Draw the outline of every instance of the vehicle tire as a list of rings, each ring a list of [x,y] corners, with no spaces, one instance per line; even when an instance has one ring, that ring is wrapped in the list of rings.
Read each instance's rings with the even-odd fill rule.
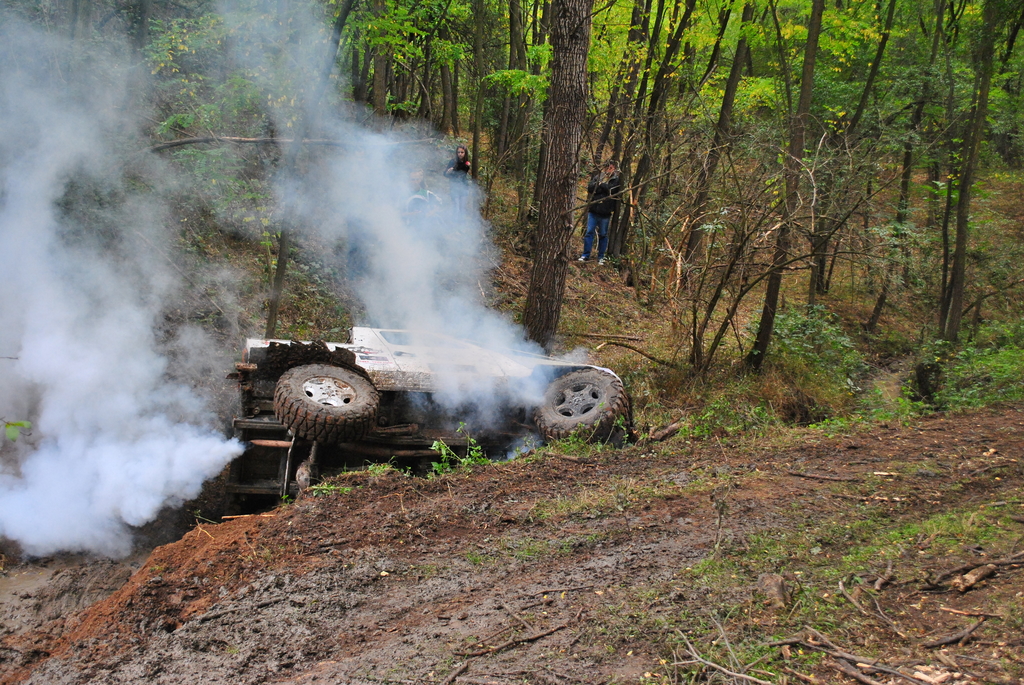
[[[589,440],[607,441],[626,427],[630,419],[630,409],[629,400],[620,379],[612,374],[596,369],[581,369],[564,375],[556,379],[548,386],[542,404],[535,410],[534,421],[545,440],[562,439],[578,431]]]
[[[292,368],[281,375],[276,385],[274,397],[274,411],[279,420],[297,437],[321,443],[333,443],[356,440],[368,433],[375,424],[379,402],[379,395],[371,382],[357,373],[342,367],[322,364],[310,364]]]

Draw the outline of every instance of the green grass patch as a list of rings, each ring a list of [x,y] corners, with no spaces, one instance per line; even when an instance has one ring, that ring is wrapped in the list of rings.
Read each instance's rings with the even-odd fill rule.
[[[665,481],[650,483],[629,479],[615,479],[599,486],[591,487],[583,487],[571,494],[537,502],[531,510],[530,516],[538,520],[544,520],[573,517],[578,518],[595,518],[626,510],[657,498],[662,498],[678,493],[679,488],[673,483]]]
[[[1006,516],[997,508],[962,508],[917,519],[897,518],[880,507],[862,506],[831,520],[798,522],[789,527],[768,531],[724,547],[718,557],[710,556],[679,570],[672,581],[631,588],[615,588],[598,615],[589,640],[616,653],[632,648],[642,640],[647,645],[660,645],[660,657],[650,668],[671,682],[703,682],[708,672],[684,658],[687,640],[707,659],[723,665],[745,665],[761,658],[759,667],[767,674],[781,674],[783,665],[806,670],[821,660],[822,654],[794,649],[789,662],[784,663],[777,649],[764,646],[769,641],[794,634],[808,625],[842,642],[850,633],[869,637],[855,650],[868,657],[890,648],[884,626],[861,614],[838,589],[841,580],[849,594],[860,595],[865,606],[871,606],[873,578],[890,567],[902,582],[925,576],[925,569],[955,567],[967,547],[980,546],[993,555],[1012,549],[1017,537],[1012,529],[1000,524]],[[783,574],[793,597],[785,609],[772,609],[757,588],[759,578],[768,573]],[[1007,619],[1024,626],[1024,606]],[[919,629],[910,623],[902,627],[909,632]],[[948,555],[949,561],[934,561]]]

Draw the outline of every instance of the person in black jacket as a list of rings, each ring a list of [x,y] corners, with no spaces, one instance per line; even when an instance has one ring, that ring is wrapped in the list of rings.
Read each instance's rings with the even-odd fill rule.
[[[471,164],[468,149],[463,145],[458,145],[455,151],[455,155],[444,172],[444,175],[450,179],[450,188],[452,203],[456,214],[460,215],[464,213],[466,209],[467,198],[470,192],[469,179]]]
[[[584,238],[583,252],[577,261],[584,262],[590,260],[595,233],[598,237],[598,264],[604,264],[608,241],[608,230],[611,217],[618,205],[620,188],[619,174],[617,164],[614,160],[608,160],[602,170],[596,172],[592,175],[588,184],[589,206],[586,231]]]

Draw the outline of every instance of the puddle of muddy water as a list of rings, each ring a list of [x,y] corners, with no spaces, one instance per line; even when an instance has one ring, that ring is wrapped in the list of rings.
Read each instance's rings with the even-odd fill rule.
[[[20,633],[37,628],[49,621],[69,615],[84,608],[116,591],[142,565],[147,555],[143,554],[117,561],[81,555],[64,555],[27,561],[8,567],[0,576],[0,636]]]

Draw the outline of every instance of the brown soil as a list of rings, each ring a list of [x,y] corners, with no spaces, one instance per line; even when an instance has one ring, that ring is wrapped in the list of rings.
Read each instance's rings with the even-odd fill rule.
[[[472,473],[429,480],[359,472],[336,481],[352,491],[305,498],[268,514],[197,526],[177,542],[157,548],[118,591],[82,610],[56,613],[43,601],[34,625],[27,621],[0,639],[1,683],[585,683],[740,682],[707,665],[699,675],[681,646],[688,630],[698,652],[724,669],[722,639],[705,639],[714,621],[737,647],[795,635],[748,672],[763,682],[849,682],[830,658],[811,658],[816,639],[801,633],[800,609],[815,601],[826,609],[814,625],[847,652],[866,653],[925,682],[1024,683],[1022,565],[1001,564],[994,575],[961,595],[940,572],[1008,557],[1015,545],[982,540],[936,554],[929,539],[913,539],[887,573],[866,567],[860,577],[869,588],[875,576],[892,575],[877,593],[877,611],[868,593],[860,594],[860,611],[838,594],[827,568],[852,550],[842,535],[822,536],[816,525],[828,522],[919,522],[944,511],[995,512],[1010,541],[1024,533],[1021,485],[1024,480],[1024,413],[1015,407],[970,414],[932,417],[906,428],[886,427],[830,438],[815,430],[738,444],[668,442],[564,455],[542,451],[531,459],[476,467]],[[784,609],[773,608],[755,588],[762,569],[745,565],[752,544],[805,529],[815,534],[810,565],[804,550],[776,568],[794,593]],[[717,538],[732,576],[704,576],[696,564],[713,553]],[[922,643],[959,632],[984,614],[993,614],[965,641],[937,650]],[[897,682],[896,676],[861,670],[877,682]]]

